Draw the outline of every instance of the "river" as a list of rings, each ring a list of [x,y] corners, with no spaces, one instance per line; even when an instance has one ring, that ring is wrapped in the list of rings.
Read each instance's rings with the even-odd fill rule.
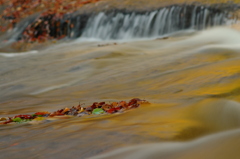
[[[176,32],[155,38],[137,38],[130,40],[107,40],[101,41],[94,39],[87,39],[80,38],[69,41],[61,41],[46,48],[37,49],[19,53],[0,53],[0,117],[13,116],[19,114],[30,114],[41,111],[47,111],[52,112],[59,109],[76,105],[80,102],[87,106],[96,101],[114,101],[129,100],[135,97],[148,100],[151,104],[119,114],[96,115],[48,121],[41,123],[9,124],[0,126],[0,152],[2,158],[83,158],[146,159],[151,158],[178,159],[199,158],[238,159],[240,154],[238,148],[240,144],[240,102],[240,45],[240,32],[231,28],[217,26],[200,31],[190,29]]]

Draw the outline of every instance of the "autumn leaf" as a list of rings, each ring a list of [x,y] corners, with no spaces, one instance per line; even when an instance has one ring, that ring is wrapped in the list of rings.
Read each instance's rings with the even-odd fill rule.
[[[95,102],[91,105],[86,107],[81,107],[80,102],[78,106],[72,106],[72,108],[67,107],[63,109],[60,109],[52,113],[46,112],[48,111],[42,112],[37,112],[32,115],[17,115],[11,118],[12,117],[6,118],[1,118],[0,123],[1,124],[15,123],[19,123],[33,121],[42,121],[46,119],[50,120],[51,119],[55,119],[53,120],[60,119],[68,119],[75,116],[80,117],[92,114],[97,115],[106,113],[111,114],[119,112],[123,112],[133,108],[137,108],[138,107],[142,104],[150,104],[148,101],[139,99],[140,98],[133,98],[127,103],[126,101],[114,102],[110,103],[112,104],[107,104],[104,102]]]

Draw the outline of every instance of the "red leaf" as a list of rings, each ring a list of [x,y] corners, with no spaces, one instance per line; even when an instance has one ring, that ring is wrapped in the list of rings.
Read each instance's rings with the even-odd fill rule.
[[[111,114],[117,112],[116,108],[112,108],[107,111],[107,112]]]

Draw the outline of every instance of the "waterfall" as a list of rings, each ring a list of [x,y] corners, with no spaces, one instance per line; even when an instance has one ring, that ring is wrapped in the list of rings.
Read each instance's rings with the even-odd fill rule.
[[[167,34],[182,30],[188,29],[192,29],[199,30],[214,26],[227,24],[229,15],[231,13],[230,9],[226,10],[219,7],[210,6],[190,5],[172,5],[155,10],[151,11],[137,11],[117,10],[101,12],[95,14],[91,13],[79,14],[69,14],[61,19],[57,19],[53,16],[41,17],[41,21],[49,25],[44,28],[44,24],[42,24],[40,28],[35,29],[36,37],[47,28],[49,28],[49,36],[53,38],[57,38],[64,37],[72,39],[79,38],[90,39],[113,40],[124,40],[144,38],[155,38]],[[32,27],[28,28],[34,28],[34,23],[32,23]]]
[[[208,8],[199,6],[186,6],[182,7],[176,6],[172,6],[150,12],[146,12],[140,13],[133,12],[123,13],[124,12],[106,13],[102,12],[96,15],[92,15],[87,22],[86,26],[83,31],[81,37],[86,38],[94,38],[106,40],[113,39],[129,39],[140,38],[157,37],[166,34],[181,30],[188,29],[204,29],[211,26],[221,25],[226,23],[227,17],[228,14],[212,8]]]

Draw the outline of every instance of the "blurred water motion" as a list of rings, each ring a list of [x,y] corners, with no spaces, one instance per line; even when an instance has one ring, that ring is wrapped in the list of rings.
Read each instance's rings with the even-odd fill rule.
[[[167,159],[190,159],[194,158],[199,159],[205,158],[206,159],[210,159],[214,158],[223,159],[229,158],[233,159],[237,159],[240,154],[238,150],[239,144],[239,138],[240,132],[239,130],[235,130],[208,136],[189,142],[182,143],[178,142],[172,142],[165,143],[165,142],[158,144],[150,144],[140,145],[132,147],[128,147],[120,149],[116,151],[110,152],[109,154],[91,158],[92,159],[102,159],[100,158],[109,159],[123,159],[121,158],[128,159],[136,158],[139,159],[145,159],[149,158],[154,159],[162,158]]]
[[[104,156],[97,156],[96,158],[178,158],[238,158],[239,152],[237,148],[239,144],[240,106],[239,99],[240,77],[239,52],[240,32],[226,28],[214,28],[200,32],[182,32],[175,36],[164,39],[129,42],[105,42],[81,42],[77,41],[55,45],[46,49],[23,53],[13,54],[0,53],[0,106],[1,116],[11,116],[15,114],[23,114],[41,111],[51,111],[73,105],[77,105],[79,101],[88,104],[97,101],[109,101],[128,100],[134,97],[144,98],[154,104],[146,106],[121,114],[74,118],[52,121],[34,125],[26,124],[6,125],[0,127],[0,145],[1,157],[8,158],[64,158],[69,157],[86,158],[105,153]]]
[[[149,10],[149,9],[140,10],[134,9],[135,10],[121,9],[104,9],[100,12],[85,11],[79,12],[68,12],[63,16],[59,16],[48,11],[45,13],[38,16],[34,15],[27,18],[20,23],[11,31],[9,31],[8,40],[1,44],[0,45],[7,45],[12,42],[16,41],[23,41],[31,43],[38,41],[40,43],[48,39],[74,39],[79,38],[83,39],[112,40],[135,40],[139,38],[155,38],[178,31],[187,29],[202,30],[210,27],[235,23],[236,23],[237,17],[233,12],[239,7],[237,5],[226,3],[227,4],[216,5],[210,5],[184,4],[172,5]],[[19,49],[24,47],[15,43],[15,47]]]

